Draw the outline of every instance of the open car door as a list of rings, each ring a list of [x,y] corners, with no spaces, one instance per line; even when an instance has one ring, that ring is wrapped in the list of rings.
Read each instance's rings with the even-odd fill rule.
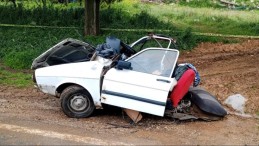
[[[178,50],[167,49],[159,48],[148,48],[138,53],[126,60],[126,61],[131,63],[132,69],[121,69],[113,68],[109,70],[106,74],[104,78],[101,94],[101,102],[107,104],[129,109],[160,116],[163,116],[164,114],[168,94],[177,83],[175,79],[171,77],[173,73],[179,53]]]

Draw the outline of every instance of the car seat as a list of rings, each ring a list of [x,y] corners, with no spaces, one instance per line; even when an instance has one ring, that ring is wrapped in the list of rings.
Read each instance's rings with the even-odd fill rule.
[[[178,81],[176,86],[174,88],[170,95],[170,98],[173,105],[173,107],[177,107],[179,102],[184,96],[188,91],[190,86],[191,86],[193,82],[195,77],[195,72],[191,69],[189,69],[183,73],[181,77]]]

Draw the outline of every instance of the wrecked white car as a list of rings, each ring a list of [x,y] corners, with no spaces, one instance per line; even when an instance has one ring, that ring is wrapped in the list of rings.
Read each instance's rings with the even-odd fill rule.
[[[34,70],[33,79],[39,89],[45,93],[60,97],[62,110],[67,116],[78,118],[88,117],[93,113],[96,108],[102,108],[102,104],[106,104],[145,113],[161,116],[168,116],[182,120],[189,119],[197,119],[199,118],[211,120],[216,120],[224,117],[227,113],[214,96],[202,89],[193,86],[197,86],[197,71],[188,64],[177,65],[179,53],[178,49],[170,49],[174,43],[172,38],[160,35],[148,35],[129,45],[127,45],[117,38],[107,36],[106,43],[99,45],[95,48],[87,43],[72,39],[67,39],[59,43],[35,59],[32,65],[32,69]],[[155,44],[159,47],[154,48]]]

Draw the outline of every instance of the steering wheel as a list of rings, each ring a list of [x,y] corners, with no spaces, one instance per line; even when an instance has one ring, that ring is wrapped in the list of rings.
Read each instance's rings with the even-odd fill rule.
[[[123,53],[127,56],[131,56],[133,54],[137,53],[133,48],[126,44],[121,41],[121,43],[120,43],[123,48],[121,53]]]

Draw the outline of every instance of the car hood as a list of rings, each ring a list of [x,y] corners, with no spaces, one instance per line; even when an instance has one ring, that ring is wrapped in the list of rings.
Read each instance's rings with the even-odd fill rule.
[[[49,49],[45,52],[38,56],[33,62],[31,68],[34,70],[38,68],[40,68],[48,66],[58,65],[62,64],[80,62],[89,61],[93,55],[95,51],[95,48],[87,43],[74,39],[68,38],[64,40],[55,45]]]

